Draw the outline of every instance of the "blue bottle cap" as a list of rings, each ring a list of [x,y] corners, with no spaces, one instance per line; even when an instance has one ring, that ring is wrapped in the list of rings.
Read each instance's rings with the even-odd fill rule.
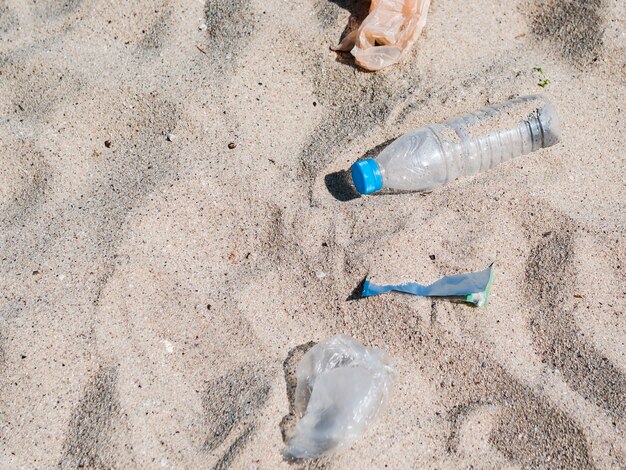
[[[351,171],[353,181],[357,191],[361,194],[369,194],[382,189],[383,185],[382,176],[378,165],[374,159],[366,159],[355,162],[352,166]]]

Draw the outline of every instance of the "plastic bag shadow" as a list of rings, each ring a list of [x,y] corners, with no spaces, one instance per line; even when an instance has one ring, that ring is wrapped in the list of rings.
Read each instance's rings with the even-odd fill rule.
[[[285,378],[287,397],[289,405],[289,413],[284,416],[280,424],[282,438],[285,443],[288,441],[289,435],[295,423],[296,418],[295,413],[295,394],[297,383],[296,369],[304,354],[313,347],[316,343],[312,341],[299,345],[290,350],[283,364],[283,370]]]
[[[341,171],[330,173],[325,176],[325,184],[330,194],[339,201],[345,202],[362,197],[361,196],[354,186],[351,175],[350,170],[341,170]],[[364,153],[364,154],[357,159],[361,160],[369,158],[374,158],[381,152],[391,143],[396,139],[390,139]]]
[[[285,380],[287,397],[289,405],[289,410],[288,414],[284,416],[280,423],[280,427],[283,443],[287,444],[297,422],[295,406],[295,393],[297,385],[297,368],[304,355],[317,343],[311,340],[310,342],[299,345],[290,350],[283,364],[283,369]],[[324,457],[316,459],[310,459],[307,463],[308,465],[304,465],[304,460],[284,457],[287,462],[296,468],[324,468],[330,461],[329,457]]]
[[[332,51],[346,36],[353,31],[359,28],[364,19],[366,18],[369,12],[370,2],[366,0],[328,0],[330,4],[331,2],[350,13],[350,16],[344,30],[336,43],[331,46]],[[370,72],[358,66],[349,51],[335,51],[337,55],[335,61],[352,67],[360,71]],[[324,11],[331,11],[328,9]]]

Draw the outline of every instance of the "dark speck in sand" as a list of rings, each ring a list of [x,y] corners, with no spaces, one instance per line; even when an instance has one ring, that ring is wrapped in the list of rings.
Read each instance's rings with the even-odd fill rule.
[[[237,144],[233,142],[232,142],[228,144],[228,148],[231,149],[235,149],[237,146]]]
[[[106,148],[110,148],[112,144],[110,140],[105,140],[104,144]]]

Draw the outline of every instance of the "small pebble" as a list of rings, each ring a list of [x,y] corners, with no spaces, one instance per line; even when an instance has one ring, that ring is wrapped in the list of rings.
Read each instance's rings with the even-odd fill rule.
[[[166,137],[167,141],[168,141],[172,142],[174,138],[174,134],[170,132],[169,131],[166,135]]]
[[[237,146],[237,144],[233,142],[232,142],[228,144],[228,148],[231,149],[235,149]]]
[[[104,144],[106,148],[110,148],[112,144],[110,140],[105,140]]]
[[[207,28],[207,27],[206,23],[201,23],[199,26],[199,30],[201,31],[205,31]]]
[[[430,257],[429,258],[434,261],[436,259],[436,255],[432,254],[428,256]]]

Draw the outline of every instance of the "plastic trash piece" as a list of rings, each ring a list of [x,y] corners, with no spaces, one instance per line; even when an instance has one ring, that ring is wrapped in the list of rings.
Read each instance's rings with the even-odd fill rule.
[[[430,0],[372,0],[369,13],[358,29],[348,34],[340,44],[333,50],[342,51],[351,51],[358,65],[370,71],[376,71],[398,62],[416,41],[420,35],[426,23],[427,16]]]
[[[560,139],[560,123],[555,109],[548,99],[538,94],[516,99],[455,118],[443,124],[435,124],[419,128],[402,136],[390,144],[374,159],[367,159],[356,162],[352,167],[352,176],[356,189],[362,194],[369,194],[383,188],[413,191],[428,191],[452,181],[461,176],[469,176],[485,171],[511,159],[557,143]]]
[[[487,305],[489,293],[493,279],[493,264],[482,271],[448,276],[446,276],[427,286],[412,282],[398,285],[378,285],[366,279],[361,296],[364,297],[373,296],[392,291],[427,297],[443,297],[468,303],[480,307]]]
[[[306,411],[299,421],[285,451],[285,456],[290,459],[316,458],[346,448],[355,441],[374,418],[386,398],[393,376],[393,370],[386,353],[380,350],[367,348],[349,336],[340,335],[328,339],[317,344],[305,354],[297,369],[297,384],[295,402],[296,413],[299,417]]]

